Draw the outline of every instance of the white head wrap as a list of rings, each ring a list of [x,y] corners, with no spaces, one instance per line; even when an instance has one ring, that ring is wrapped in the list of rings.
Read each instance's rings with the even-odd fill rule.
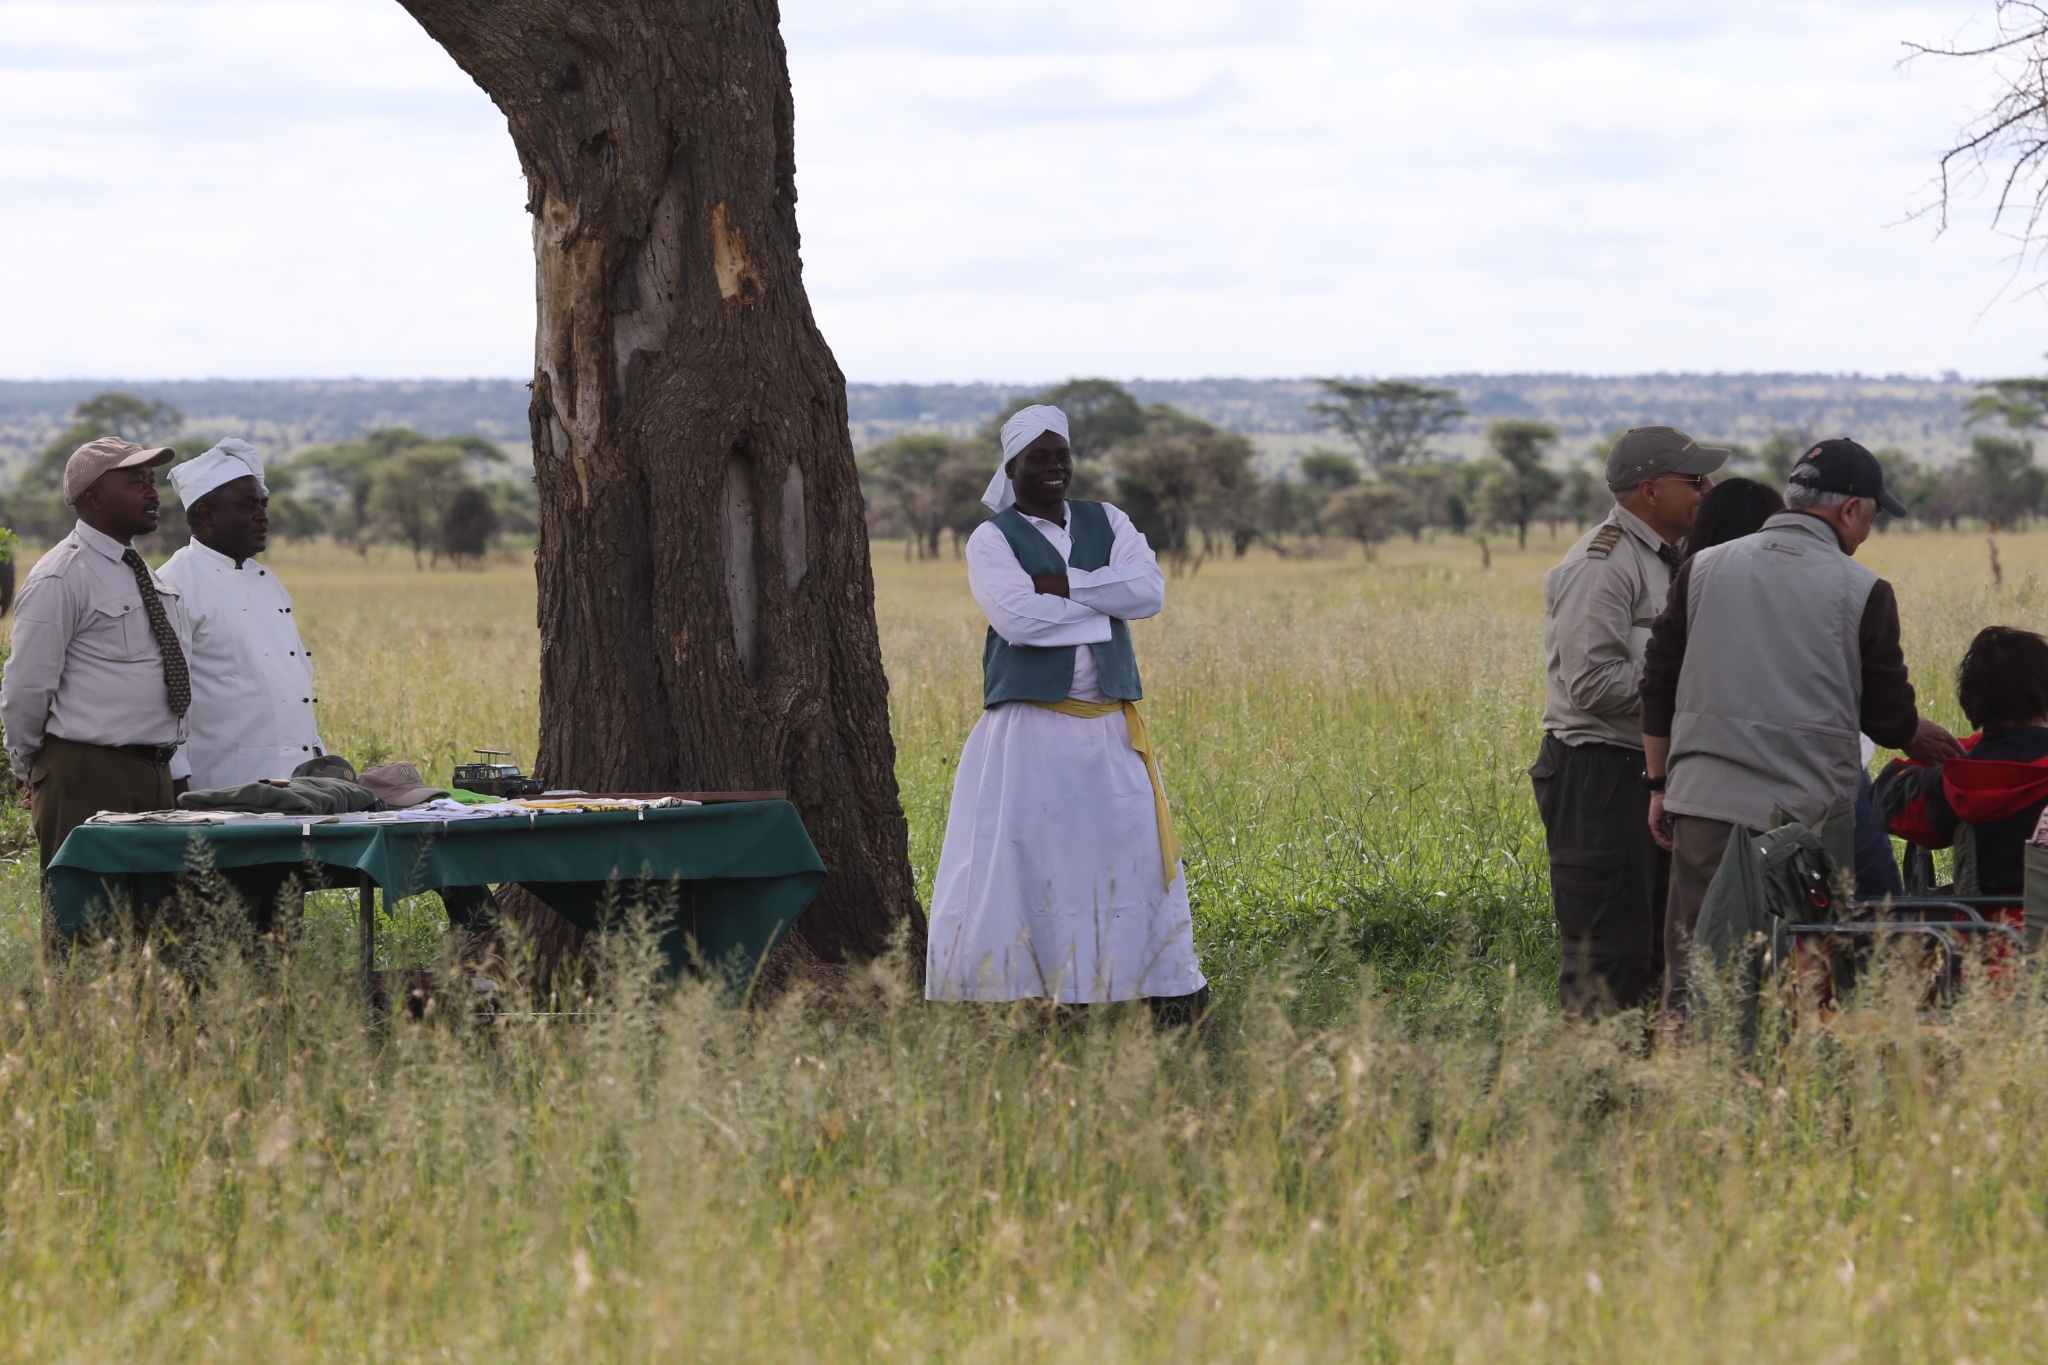
[[[1001,429],[1003,460],[982,499],[993,511],[1000,512],[1014,503],[1014,490],[1004,467],[1044,432],[1051,431],[1070,439],[1068,418],[1061,409],[1048,405],[1032,405],[1019,410],[1004,423]]]
[[[237,478],[254,475],[261,491],[267,496],[268,490],[263,477],[264,466],[261,457],[251,444],[238,438],[226,438],[200,456],[172,467],[168,475],[183,504],[188,507],[218,487]]]

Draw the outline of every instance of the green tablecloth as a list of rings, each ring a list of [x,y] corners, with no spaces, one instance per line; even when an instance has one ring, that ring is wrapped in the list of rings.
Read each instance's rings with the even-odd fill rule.
[[[202,845],[217,869],[309,865],[367,873],[390,898],[452,886],[517,881],[584,929],[596,929],[609,889],[632,892],[614,882],[676,883],[677,914],[664,928],[663,947],[674,967],[687,964],[691,938],[704,961],[749,971],[789,930],[825,879],[825,869],[793,806],[784,800],[643,811],[563,813],[440,822],[394,822],[345,817],[341,823],[305,825],[289,819],[204,826],[80,826],[67,837],[49,868],[53,906],[59,928],[76,932],[131,895],[146,900],[165,895]],[[662,900],[665,884],[649,900]]]

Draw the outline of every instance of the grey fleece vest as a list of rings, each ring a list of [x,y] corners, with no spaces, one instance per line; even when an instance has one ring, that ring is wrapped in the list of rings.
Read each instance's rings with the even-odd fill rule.
[[[1759,831],[1769,827],[1774,807],[1803,824],[1816,825],[1834,802],[1855,797],[1861,764],[1859,739],[1862,675],[1859,629],[1868,598],[1879,577],[1843,552],[1831,526],[1811,516],[1785,512],[1769,519],[1758,534],[1701,552],[1691,564],[1686,651],[1677,689],[1666,810],[1731,822]]]
[[[1088,570],[1107,567],[1115,536],[1099,502],[1067,501],[1068,529],[1072,541],[1071,559],[1063,562],[1051,543],[1013,506],[991,519],[1005,537],[1025,572],[1034,576],[1063,574],[1070,568]],[[1068,696],[1074,674],[1075,646],[1057,647],[1016,646],[1004,641],[990,626],[984,648],[984,708],[1012,701],[1060,702]],[[1110,641],[1092,646],[1103,695],[1120,700],[1141,700],[1142,692],[1127,622],[1112,618]]]

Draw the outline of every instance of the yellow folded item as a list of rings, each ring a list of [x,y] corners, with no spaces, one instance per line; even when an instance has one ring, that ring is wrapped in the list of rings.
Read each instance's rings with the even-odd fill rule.
[[[1094,703],[1070,697],[1056,703],[1034,701],[1029,704],[1065,715],[1085,719],[1097,719],[1119,711],[1125,715],[1132,748],[1143,760],[1153,787],[1165,884],[1169,887],[1177,874],[1180,857],[1180,846],[1172,821],[1149,733],[1137,703],[1132,701],[1113,701]]]

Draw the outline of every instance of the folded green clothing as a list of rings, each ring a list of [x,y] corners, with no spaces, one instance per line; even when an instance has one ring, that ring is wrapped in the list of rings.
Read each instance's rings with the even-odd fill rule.
[[[459,788],[447,791],[448,798],[464,805],[475,805],[496,804],[502,802],[505,798],[482,794]]]
[[[324,815],[378,809],[383,805],[373,793],[356,783],[337,778],[321,777],[294,777],[284,786],[259,781],[231,788],[186,792],[178,797],[178,805],[185,809],[234,811],[299,815]]]

